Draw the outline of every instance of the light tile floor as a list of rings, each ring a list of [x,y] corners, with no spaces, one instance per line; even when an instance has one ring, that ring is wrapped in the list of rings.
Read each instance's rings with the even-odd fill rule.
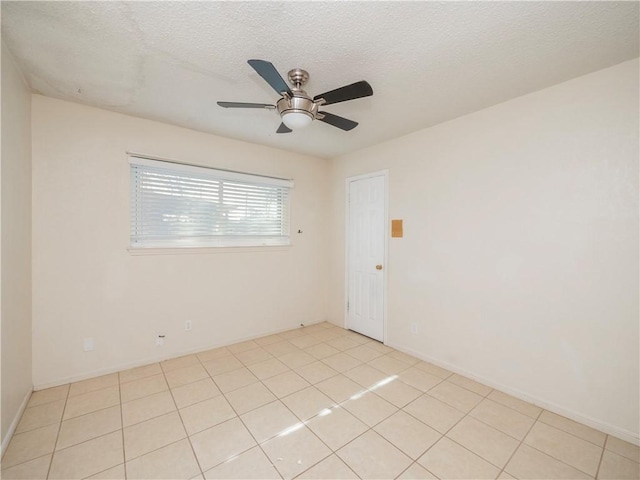
[[[637,447],[400,352],[355,333],[323,323],[34,393],[2,460],[2,478],[57,479],[149,479],[296,478],[309,479],[394,478],[410,479],[441,478],[545,479],[564,478],[638,479],[640,454]]]

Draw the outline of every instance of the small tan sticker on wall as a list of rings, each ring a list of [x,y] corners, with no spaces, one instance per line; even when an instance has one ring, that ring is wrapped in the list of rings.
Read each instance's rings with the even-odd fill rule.
[[[395,238],[402,238],[403,236],[403,220],[401,219],[395,219],[391,221],[392,231],[392,237]]]

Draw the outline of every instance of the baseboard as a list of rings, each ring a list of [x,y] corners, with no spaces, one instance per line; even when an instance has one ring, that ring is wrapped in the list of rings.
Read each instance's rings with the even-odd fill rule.
[[[0,447],[0,456],[3,456],[10,441],[15,431],[24,411],[25,410],[30,398],[33,391],[33,387],[32,389],[28,391],[23,400],[5,436],[2,440]]]
[[[585,415],[557,404],[519,390],[499,383],[444,361],[429,356],[397,344],[387,342],[386,345],[425,361],[459,374],[495,389],[499,390],[512,396],[530,403],[549,411],[586,425],[636,445],[640,445],[640,437],[638,434]]]
[[[197,353],[204,351],[250,340],[291,330],[299,326],[285,328],[231,340],[229,342],[214,344],[203,345],[182,351],[173,352],[169,354],[161,354],[154,356],[148,357],[102,369],[58,379],[49,382],[39,383],[34,386],[34,390],[36,391],[76,382],[88,379],[150,364],[186,355]],[[305,327],[325,322],[327,320],[321,320],[314,323],[305,324]]]

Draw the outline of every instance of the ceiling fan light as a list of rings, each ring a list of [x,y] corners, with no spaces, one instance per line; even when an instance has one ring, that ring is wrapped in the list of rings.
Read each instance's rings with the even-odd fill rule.
[[[282,114],[282,120],[285,125],[292,130],[300,129],[305,127],[312,123],[313,117],[309,113],[298,111],[290,111]]]

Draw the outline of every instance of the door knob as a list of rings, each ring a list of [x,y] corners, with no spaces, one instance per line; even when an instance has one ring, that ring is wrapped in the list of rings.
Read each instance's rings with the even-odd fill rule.
[[[378,270],[382,270],[383,266],[381,264],[377,264],[375,268]]]

